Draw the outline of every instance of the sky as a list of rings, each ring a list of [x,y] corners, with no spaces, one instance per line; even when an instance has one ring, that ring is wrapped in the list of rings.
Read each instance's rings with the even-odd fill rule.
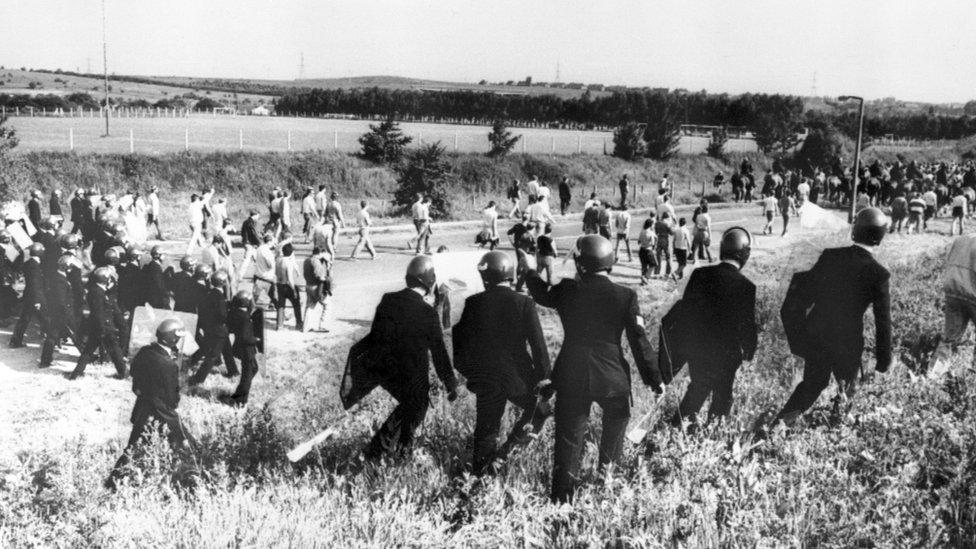
[[[109,72],[121,74],[277,79],[297,79],[303,55],[305,78],[389,75],[462,82],[519,80],[531,75],[535,81],[554,81],[558,64],[560,81],[689,89],[732,93],[759,92],[833,96],[846,94],[929,102],[963,102],[976,97],[976,3],[971,0],[887,1],[829,0],[607,0],[586,2],[543,0],[459,0],[438,2],[407,0],[106,0]],[[101,72],[102,66],[101,0],[10,0],[0,13],[0,65]]]

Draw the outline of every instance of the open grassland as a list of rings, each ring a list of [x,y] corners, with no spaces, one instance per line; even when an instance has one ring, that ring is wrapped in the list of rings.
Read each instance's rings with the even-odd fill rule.
[[[777,409],[787,397],[801,365],[789,354],[777,313],[791,273],[810,266],[822,247],[843,243],[841,236],[803,241],[755,259],[745,271],[759,286],[758,322],[762,333],[756,359],[740,368],[735,389],[735,404],[730,421],[688,436],[667,426],[664,419],[675,407],[686,383],[682,377],[671,386],[649,439],[627,447],[621,466],[603,478],[594,474],[598,421],[591,425],[584,460],[585,482],[572,509],[547,503],[552,429],[511,461],[497,477],[479,485],[462,473],[475,410],[469,393],[450,405],[437,389],[413,458],[379,467],[364,466],[357,453],[392,405],[381,390],[351,414],[340,410],[337,384],[350,340],[274,349],[256,382],[252,407],[244,412],[220,407],[205,390],[185,399],[182,408],[187,426],[198,437],[206,478],[195,492],[176,491],[167,481],[178,471],[162,450],[151,455],[144,471],[114,495],[99,487],[120,449],[119,444],[80,439],[61,446],[24,450],[3,466],[0,495],[0,546],[305,547],[543,547],[654,547],[813,546],[818,547],[971,546],[976,543],[976,375],[969,367],[970,346],[954,361],[955,376],[928,381],[921,366],[942,326],[940,278],[947,238],[937,235],[887,238],[878,256],[892,271],[893,322],[900,357],[890,371],[862,385],[849,412],[831,418],[827,392],[796,433],[775,433],[771,441],[757,446],[746,433],[761,412]],[[652,330],[676,296],[671,285],[656,284],[640,291],[641,307]],[[328,425],[339,433],[295,467],[284,460],[286,449]],[[557,353],[562,336],[554,313],[542,311],[550,352]],[[633,416],[638,418],[653,407],[653,393],[635,387]],[[54,400],[50,405],[55,414],[71,414]],[[45,426],[36,422],[36,436],[43,441]],[[12,417],[19,424],[34,418]]]

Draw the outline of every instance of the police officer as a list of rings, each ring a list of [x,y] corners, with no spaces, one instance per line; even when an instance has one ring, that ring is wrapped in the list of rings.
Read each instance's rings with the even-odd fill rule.
[[[180,401],[179,370],[179,345],[185,334],[184,326],[177,319],[166,319],[159,324],[156,331],[156,342],[141,348],[132,360],[132,390],[137,395],[131,418],[133,427],[126,447],[105,483],[107,488],[114,489],[126,473],[126,467],[138,450],[143,438],[151,435],[153,427],[161,430],[165,426],[167,441],[174,450],[184,453],[189,451],[189,438],[183,426],[177,409]]]
[[[556,394],[554,458],[551,498],[556,502],[572,501],[591,406],[594,401],[601,406],[603,428],[599,451],[599,466],[604,467],[616,461],[621,453],[624,434],[630,415],[631,372],[621,346],[621,336],[625,331],[642,381],[658,394],[664,390],[634,290],[611,282],[609,277],[614,261],[612,246],[608,239],[598,235],[586,235],[577,240],[575,258],[578,280],[565,279],[551,286],[533,270],[528,270],[526,280],[530,294],[539,305],[556,309],[561,319],[565,336],[552,373],[552,384]],[[526,269],[525,256],[520,256],[520,268]]]
[[[99,267],[91,274],[87,298],[89,316],[87,322],[87,338],[75,368],[67,378],[73,380],[84,375],[86,367],[94,358],[100,347],[106,351],[115,366],[117,379],[123,379],[126,375],[126,367],[120,347],[120,331],[124,325],[123,315],[111,290],[115,284],[111,271],[106,267]]]
[[[34,241],[44,246],[44,253],[41,259],[41,270],[45,280],[53,277],[57,270],[57,265],[60,254],[59,240],[55,228],[53,221],[49,218],[44,218],[38,225],[38,230],[33,237]]]
[[[852,230],[853,246],[824,250],[809,275],[814,284],[810,291],[813,307],[806,321],[805,331],[808,335],[803,378],[775,419],[790,425],[804,412],[812,406],[829,383],[832,373],[837,382],[843,399],[853,396],[857,374],[861,368],[864,347],[863,328],[863,315],[868,307],[872,306],[875,322],[876,372],[886,372],[892,361],[891,350],[892,343],[890,312],[889,273],[873,256],[887,231],[888,219],[878,208],[866,208],[857,213]]]
[[[106,256],[106,251],[112,248],[124,249],[124,243],[120,236],[121,231],[124,231],[124,227],[115,227],[106,221],[101,224],[101,229],[96,232],[93,237],[93,242],[91,250],[91,258],[96,267],[100,267],[108,265],[109,256]]]
[[[231,306],[227,319],[228,330],[234,335],[232,350],[234,357],[240,360],[241,378],[235,391],[229,398],[230,403],[237,405],[243,405],[247,403],[252,381],[258,370],[258,364],[256,359],[258,342],[251,317],[254,307],[251,291],[241,290],[235,294],[231,301]]]
[[[740,272],[750,257],[752,237],[749,232],[739,226],[725,230],[720,246],[720,263],[693,270],[683,297],[695,312],[694,322],[688,327],[691,332],[683,335],[692,343],[684,352],[688,359],[690,383],[673,419],[674,424],[680,424],[683,419],[694,419],[706,399],[711,396],[708,419],[727,416],[732,405],[732,392],[735,375],[742,360],[751,360],[757,345],[757,329],[755,320],[756,286]]]
[[[200,352],[194,356],[203,358],[198,371],[187,381],[191,385],[198,385],[205,381],[214,365],[222,357],[228,371],[227,376],[237,375],[237,367],[230,342],[227,323],[228,313],[227,301],[225,296],[226,288],[230,281],[228,272],[221,270],[214,273],[209,280],[211,285],[199,310],[198,325],[202,334],[202,340],[200,344]]]
[[[150,253],[150,260],[142,269],[142,281],[144,289],[145,302],[154,308],[161,309],[170,309],[169,293],[164,275],[162,264],[163,254],[161,247],[157,245],[151,248]]]
[[[535,435],[549,415],[548,406],[537,406],[535,393],[540,383],[547,383],[550,372],[549,355],[534,302],[529,297],[515,292],[512,287],[515,277],[515,263],[509,255],[498,250],[483,255],[478,267],[486,291],[468,297],[459,323],[453,329],[454,367],[467,378],[468,388],[477,396],[477,413],[474,431],[472,470],[479,475],[488,472],[496,455],[496,443],[507,400],[522,408],[522,416],[516,423],[504,449],[526,440],[525,428]],[[531,358],[526,346],[531,349]]]
[[[73,309],[76,315],[76,320],[79,320],[83,313],[85,305],[85,289],[82,276],[84,268],[80,256],[80,251],[81,239],[80,235],[72,233],[72,234],[63,235],[60,239],[60,246],[61,254],[58,262],[66,261],[65,269],[66,275],[71,287],[71,292],[73,303]]]
[[[126,320],[124,329],[120,337],[121,348],[125,354],[128,350],[128,343],[134,309],[143,303],[144,289],[139,261],[140,253],[138,247],[134,244],[128,244],[122,255],[121,262],[118,267],[118,303]]]
[[[49,367],[52,363],[54,350],[64,335],[68,335],[72,342],[80,351],[83,347],[78,337],[77,328],[77,318],[73,300],[71,284],[68,279],[68,273],[73,267],[73,257],[65,255],[59,259],[56,272],[48,281],[46,301],[47,305],[45,314],[47,318],[45,339],[42,348],[40,360],[40,368]]]
[[[198,293],[194,287],[199,285],[194,281],[195,262],[191,256],[186,255],[181,258],[179,264],[180,270],[172,274],[169,278],[169,288],[173,297],[174,309],[176,311],[196,314],[198,306],[197,295]]]
[[[399,291],[385,294],[377,308],[369,337],[372,345],[386,358],[383,366],[386,370],[384,380],[379,384],[398,401],[398,405],[373,437],[364,452],[367,459],[376,460],[388,452],[403,454],[412,446],[416,429],[423,423],[429,404],[429,353],[432,357],[435,370],[447,390],[448,401],[455,401],[457,384],[443,338],[441,327],[435,311],[424,299],[436,286],[436,278],[431,258],[421,254],[412,259],[408,266],[405,278],[407,287]]]
[[[23,341],[26,330],[32,319],[36,319],[45,333],[45,314],[44,307],[46,303],[44,281],[42,271],[41,261],[45,254],[45,249],[42,243],[35,242],[28,247],[29,258],[24,262],[22,269],[25,281],[24,291],[21,300],[21,313],[10,340],[9,347],[14,348],[25,347]]]

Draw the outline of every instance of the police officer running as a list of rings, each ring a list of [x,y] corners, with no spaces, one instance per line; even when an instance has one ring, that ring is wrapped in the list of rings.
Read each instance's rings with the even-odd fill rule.
[[[555,391],[555,436],[551,499],[555,502],[571,502],[578,478],[583,442],[592,403],[597,402],[603,411],[602,421],[603,427],[599,450],[599,464],[601,468],[612,464],[620,457],[625,430],[630,416],[631,394],[631,373],[621,346],[621,335],[625,330],[641,380],[658,394],[664,392],[655,357],[647,337],[635,290],[610,282],[609,275],[614,263],[612,244],[600,235],[586,235],[577,240],[575,259],[578,276],[576,280],[565,279],[552,287],[533,270],[528,270],[526,280],[531,296],[540,305],[556,309],[561,319],[565,336],[552,373],[552,384]],[[520,256],[520,270],[527,268],[524,254]]]
[[[435,369],[446,389],[448,401],[455,401],[457,384],[443,338],[441,327],[435,310],[423,299],[435,288],[436,280],[432,259],[427,256],[417,256],[409,263],[405,277],[407,289],[385,294],[377,307],[369,338],[384,358],[380,367],[385,369],[380,385],[396,399],[399,403],[363,451],[367,460],[377,460],[387,454],[405,454],[412,445],[416,430],[422,423],[428,410],[430,385],[428,376],[430,355],[433,359]]]
[[[87,322],[87,338],[75,368],[68,376],[71,381],[84,375],[86,367],[94,358],[100,347],[106,351],[115,366],[117,379],[123,379],[126,375],[126,367],[120,347],[119,334],[124,324],[123,315],[111,290],[114,285],[113,275],[109,267],[98,267],[91,275],[88,290],[87,300],[90,313]]]
[[[691,382],[672,421],[679,425],[683,419],[694,419],[706,399],[711,396],[708,419],[727,416],[731,408],[733,384],[737,370],[743,360],[751,360],[757,347],[757,328],[755,318],[756,286],[740,272],[750,256],[752,239],[750,233],[741,227],[733,227],[724,232],[720,246],[720,263],[693,270],[683,297],[696,317],[688,326],[690,333],[684,334],[690,344],[683,352],[688,361]]]
[[[474,433],[472,471],[479,476],[489,471],[495,458],[503,459],[508,450],[516,444],[526,442],[541,429],[550,412],[540,400],[538,407],[536,394],[541,385],[547,384],[550,371],[550,359],[534,302],[527,296],[515,292],[512,288],[515,277],[515,263],[509,255],[500,251],[491,251],[483,256],[478,267],[486,291],[468,297],[460,320],[453,330],[454,367],[467,378],[468,388],[477,396],[477,413]],[[496,443],[507,400],[522,408],[522,416],[516,423],[501,453],[496,453]],[[526,349],[531,348],[531,357]]]
[[[45,254],[45,248],[43,244],[36,242],[29,246],[28,251],[29,257],[23,264],[22,269],[25,281],[25,285],[21,303],[21,311],[19,319],[15,327],[9,343],[9,348],[18,348],[26,346],[23,341],[25,333],[32,319],[37,319],[42,331],[46,332],[45,323],[45,314],[44,309],[46,302],[45,286],[42,271],[41,261]]]

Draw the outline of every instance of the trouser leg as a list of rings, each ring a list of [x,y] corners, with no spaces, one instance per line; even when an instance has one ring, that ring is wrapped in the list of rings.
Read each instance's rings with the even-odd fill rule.
[[[428,408],[428,399],[426,391],[409,395],[402,400],[375,434],[365,449],[365,456],[369,459],[377,459],[387,454],[402,454],[408,451],[412,445],[416,430],[422,423]]]
[[[583,441],[588,420],[591,400],[583,398],[560,397],[557,393],[555,408],[555,430],[551,495],[552,501],[559,503],[572,501],[574,489],[578,478]]]
[[[204,382],[211,372],[211,369],[223,352],[223,347],[226,337],[204,337],[200,347],[200,356],[203,357],[199,367],[189,382],[192,384],[199,384]]]
[[[253,349],[249,349],[246,356],[241,362],[241,377],[238,385],[232,396],[233,399],[241,403],[247,403],[252,382],[258,370],[258,364]]]
[[[104,334],[101,339],[102,346],[108,354],[116,369],[117,376],[121,378],[125,377],[127,372],[125,363],[119,343],[119,337],[115,334]]]
[[[777,416],[776,422],[784,421],[788,426],[793,423],[798,417],[812,406],[829,383],[831,372],[829,364],[816,361],[806,361],[804,369],[803,378],[800,384],[796,387],[784,406]]]
[[[622,452],[623,442],[627,425],[630,417],[630,407],[629,396],[618,396],[599,400],[598,403],[602,410],[602,433],[600,442],[598,463],[601,469],[618,461]]]
[[[708,415],[709,422],[716,418],[727,417],[730,412],[733,400],[733,389],[735,374],[735,365],[723,365],[723,375],[713,378],[711,384],[712,388],[710,405]]]
[[[78,360],[75,368],[72,373],[73,376],[83,375],[88,364],[93,360],[101,345],[101,338],[94,334],[90,334],[87,338]]]
[[[476,475],[481,475],[489,472],[495,455],[497,439],[499,434],[501,421],[505,410],[507,400],[505,394],[499,390],[486,390],[477,394],[476,405],[476,419],[473,437],[472,471]]]
[[[934,378],[945,374],[949,369],[948,360],[950,355],[956,351],[971,318],[970,307],[965,301],[946,295],[944,307],[944,327],[941,341],[937,347],[930,365],[928,374]]]
[[[10,341],[10,346],[22,346],[25,333],[32,319],[38,315],[38,311],[34,308],[33,304],[28,303],[26,300],[22,304],[21,313],[17,323],[12,334]]]
[[[233,354],[232,347],[229,338],[224,338],[221,350],[223,360],[229,375],[234,376],[239,375],[239,371],[237,365],[236,360]]]
[[[691,375],[691,380],[675,414],[672,418],[672,424],[678,426],[683,420],[687,419],[694,422],[698,413],[705,401],[711,393],[711,386],[707,381],[700,376]]]

